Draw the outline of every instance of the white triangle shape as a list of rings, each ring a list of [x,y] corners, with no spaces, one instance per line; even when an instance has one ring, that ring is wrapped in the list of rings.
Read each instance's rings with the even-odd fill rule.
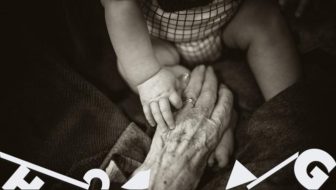
[[[150,170],[144,170],[146,171],[141,171],[136,174],[122,186],[123,189],[134,190],[144,189],[148,189],[149,187],[150,174]]]
[[[236,187],[254,180],[258,178],[254,175],[244,166],[237,160],[236,161],[232,171],[226,187],[226,190]]]

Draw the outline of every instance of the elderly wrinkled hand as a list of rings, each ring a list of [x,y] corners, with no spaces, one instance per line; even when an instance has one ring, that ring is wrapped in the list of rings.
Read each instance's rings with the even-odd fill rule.
[[[185,90],[184,95],[187,99],[182,109],[176,115],[176,129],[170,130],[165,127],[158,126],[154,136],[150,150],[142,166],[135,172],[150,169],[150,189],[177,189],[181,190],[186,189],[195,189],[206,166],[208,158],[218,145],[223,135],[228,128],[231,118],[233,102],[233,96],[226,86],[222,85],[218,88],[217,80],[212,68],[206,68],[203,66],[199,66],[192,71],[189,83]]]

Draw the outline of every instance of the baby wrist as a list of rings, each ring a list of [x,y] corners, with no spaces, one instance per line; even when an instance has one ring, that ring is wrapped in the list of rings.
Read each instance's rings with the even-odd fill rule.
[[[133,63],[132,65],[128,64],[123,65],[127,80],[127,82],[133,86],[137,86],[143,83],[160,72],[161,68],[161,67],[157,61],[155,60],[146,60],[142,61],[136,60],[138,61],[130,61]]]
[[[146,78],[145,76],[145,79],[141,81],[138,82],[137,86],[141,85],[142,84],[151,78],[158,74],[163,68],[162,67],[158,67],[160,68],[156,69],[156,71],[151,73],[152,74],[148,74]]]

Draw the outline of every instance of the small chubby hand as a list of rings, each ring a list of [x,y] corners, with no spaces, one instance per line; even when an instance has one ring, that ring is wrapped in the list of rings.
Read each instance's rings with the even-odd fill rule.
[[[161,68],[156,74],[147,80],[143,83],[137,86],[143,108],[144,113],[147,120],[152,127],[156,125],[168,127],[171,129],[174,128],[175,124],[173,115],[172,110],[170,105],[172,105],[177,109],[181,108],[183,103],[181,97],[181,80],[170,70],[166,68]]]

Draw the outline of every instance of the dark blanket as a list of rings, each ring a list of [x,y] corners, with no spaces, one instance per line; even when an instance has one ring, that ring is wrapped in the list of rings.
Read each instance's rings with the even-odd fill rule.
[[[131,93],[119,75],[115,65],[115,57],[104,26],[102,8],[98,1],[75,1],[67,1],[45,2],[46,1],[20,2],[21,6],[9,5],[9,9],[0,10],[6,18],[2,43],[6,49],[2,58],[1,79],[3,91],[1,101],[2,111],[0,141],[0,150],[81,180],[84,173],[91,168],[108,165],[110,157],[116,162],[119,168],[118,175],[111,180],[117,183],[125,180],[144,159],[150,145],[151,131],[147,130],[137,97]],[[263,103],[252,76],[245,64],[236,64],[236,61],[222,61],[216,65],[219,78],[231,87],[236,96],[236,107],[241,116],[236,135],[235,159],[239,160],[258,176],[296,152],[314,147],[323,149],[335,156],[335,143],[333,139],[334,134],[330,132],[335,126],[334,112],[335,104],[335,81],[323,70],[333,71],[324,62],[319,66],[305,66],[308,74],[319,71],[317,75],[299,83],[288,89],[267,103]],[[289,166],[257,187],[264,189],[297,189],[297,183],[293,175],[293,166]],[[232,164],[228,168],[215,172],[207,170],[200,184],[199,189],[224,189]],[[1,170],[0,185],[18,167],[0,159]],[[46,185],[63,188],[59,181],[52,181]],[[310,55],[317,60],[325,59],[325,54]],[[328,181],[330,188],[333,181]]]

